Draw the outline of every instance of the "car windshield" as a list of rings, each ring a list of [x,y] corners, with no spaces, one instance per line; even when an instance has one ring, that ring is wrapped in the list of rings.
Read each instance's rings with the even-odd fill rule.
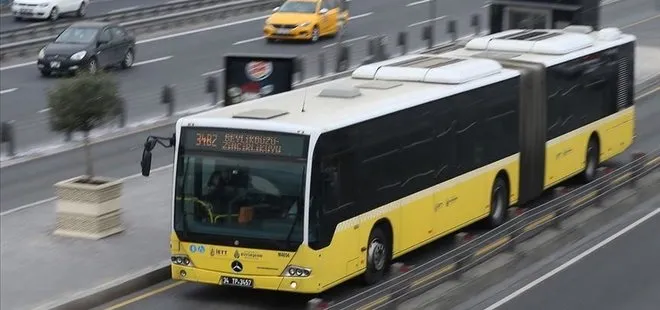
[[[292,1],[287,1],[280,7],[279,12],[290,13],[307,13],[312,14],[316,12],[316,8],[317,4],[314,2]]]
[[[278,244],[301,244],[303,235],[303,186],[305,166],[305,160],[280,159],[262,156],[226,156],[218,152],[190,152],[180,149],[185,154],[178,157],[175,192],[175,231],[203,236],[239,238],[249,238],[253,240],[264,240]]]
[[[83,44],[87,44],[94,41],[98,32],[97,28],[71,27],[62,32],[56,39],[55,42],[58,43]]]

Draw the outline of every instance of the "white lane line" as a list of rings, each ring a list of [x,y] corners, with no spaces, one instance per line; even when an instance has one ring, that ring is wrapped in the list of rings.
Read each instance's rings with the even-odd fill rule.
[[[156,62],[164,61],[172,58],[174,56],[164,56],[166,57],[155,58],[157,59],[152,59],[134,63],[133,66],[137,66],[144,65]]]
[[[362,18],[369,16],[373,14],[373,12],[368,12],[366,13],[353,16],[349,16],[349,20],[352,20]]]
[[[0,95],[10,93],[15,91],[19,89],[17,88],[12,88],[10,89],[0,90]]]
[[[608,244],[629,231],[640,225],[654,216],[660,213],[660,207],[626,227],[582,253],[542,276],[495,303],[484,310],[494,310],[520,295],[558,273],[576,263],[585,257]]]
[[[39,110],[38,113],[45,113],[51,110],[51,108],[46,108]]]
[[[116,13],[131,10],[135,9],[141,6],[129,6],[131,7],[127,7],[111,10],[107,13]]]
[[[362,40],[370,37],[367,35],[363,35],[365,36],[362,36],[350,39],[344,40],[342,40],[342,43],[350,43],[356,41]],[[332,47],[337,45],[337,43],[332,43],[322,47],[322,49],[324,49]]]
[[[232,44],[232,45],[236,46],[237,45],[248,43],[264,39],[264,36],[260,36],[260,37],[253,38],[244,40],[238,41]]]
[[[5,17],[9,17],[13,15],[12,13],[3,13],[5,14],[0,14],[0,17],[4,18]]]
[[[447,17],[445,16],[441,16],[433,19],[426,20],[419,22],[408,25],[409,28],[418,26],[423,25],[424,25],[433,21],[438,21],[443,19]]]
[[[271,15],[264,15],[266,16],[261,16],[233,22],[212,26],[175,33],[162,36],[137,41],[136,44],[142,44],[184,36],[213,30],[220,29],[242,24],[265,19]],[[35,60],[30,62],[22,63],[8,66],[4,67],[0,67],[0,71],[18,68],[36,64]]]
[[[420,0],[422,1],[418,1],[407,4],[406,7],[410,7],[426,3],[430,2],[430,0]]]
[[[223,69],[220,69],[212,71],[207,72],[202,74],[201,76],[205,76],[214,75],[218,73],[224,72],[225,71],[224,67]]]
[[[166,3],[171,4],[183,2],[185,2],[188,0],[169,0],[171,1],[167,1]]]
[[[6,211],[0,212],[0,216],[4,216],[9,214],[40,205],[45,203],[53,201],[57,199],[57,197],[52,197],[31,203],[15,208]],[[143,177],[141,173],[135,174],[119,179],[119,180],[123,182],[140,177]],[[168,164],[168,165],[155,168],[151,170],[152,173],[157,172],[171,168],[173,164]]]

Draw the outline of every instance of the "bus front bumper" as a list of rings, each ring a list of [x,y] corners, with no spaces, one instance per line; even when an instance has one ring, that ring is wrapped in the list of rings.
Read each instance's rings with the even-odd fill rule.
[[[313,275],[308,277],[293,277],[271,276],[243,275],[235,273],[225,273],[171,264],[172,279],[193,282],[220,285],[226,286],[223,282],[223,277],[228,277],[236,279],[241,279],[237,283],[245,283],[245,279],[251,280],[252,286],[228,285],[234,287],[243,287],[255,289],[266,290],[284,291],[296,293],[317,293],[321,291],[321,285],[314,280]]]

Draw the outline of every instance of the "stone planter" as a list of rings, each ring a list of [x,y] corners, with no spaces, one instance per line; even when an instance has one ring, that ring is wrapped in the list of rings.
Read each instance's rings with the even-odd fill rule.
[[[98,177],[92,179],[93,183],[85,182],[86,176],[81,176],[59,182],[54,185],[57,197],[56,212],[56,224],[55,235],[92,239],[97,240],[123,231],[120,214],[121,213],[120,202],[122,184],[120,180]]]

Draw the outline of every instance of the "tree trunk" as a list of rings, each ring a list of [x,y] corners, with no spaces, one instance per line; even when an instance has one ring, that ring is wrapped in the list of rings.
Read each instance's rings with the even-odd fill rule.
[[[86,174],[89,180],[91,180],[94,176],[93,166],[91,153],[91,149],[89,137],[89,132],[87,131],[85,132],[84,133],[84,140],[83,138],[85,156],[86,170]]]

